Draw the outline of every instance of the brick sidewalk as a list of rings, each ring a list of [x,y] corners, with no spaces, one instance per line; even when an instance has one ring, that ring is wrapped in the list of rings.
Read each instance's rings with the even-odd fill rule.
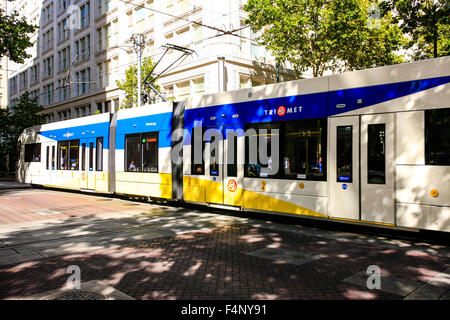
[[[15,192],[0,194],[0,225],[20,223],[24,222],[39,221],[58,219],[91,215],[113,212],[118,212],[142,205],[140,203],[124,202],[119,203],[119,200],[98,196],[87,196],[83,194],[72,193],[48,190],[28,189],[19,191],[15,190]]]
[[[330,299],[382,299],[397,300],[405,297],[380,290],[371,290],[342,280],[367,269],[368,265],[379,265],[383,274],[398,278],[424,283],[449,266],[450,261],[448,257],[433,255],[412,249],[385,247],[366,241],[350,243],[344,238],[324,238],[298,233],[260,228],[247,225],[236,224],[176,236],[129,243],[121,249],[106,250],[83,255],[71,255],[25,263],[0,269],[0,299],[13,299],[64,287],[67,279],[66,268],[70,265],[78,265],[81,270],[81,281],[100,280],[136,299],[156,299],[160,300],[181,299]],[[301,257],[312,253],[321,257],[299,265],[256,256],[252,253],[264,248],[275,248],[279,251],[295,251]]]

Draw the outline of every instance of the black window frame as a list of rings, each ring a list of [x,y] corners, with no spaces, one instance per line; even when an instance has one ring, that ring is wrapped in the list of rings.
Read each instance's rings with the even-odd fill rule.
[[[46,170],[49,170],[50,166],[50,158],[49,154],[50,150],[50,146],[47,146],[46,149]]]
[[[353,125],[342,125],[336,127],[336,182],[341,183],[352,183],[354,174],[353,153],[354,144],[353,137]],[[349,135],[350,139],[350,143],[346,145],[350,145],[350,150],[344,150],[347,152],[341,152],[338,148],[342,145],[339,141],[340,137],[339,133],[340,129],[345,130],[346,128],[350,128],[350,133]],[[341,164],[347,160],[340,156],[350,156],[350,171],[349,175],[340,175],[340,169]],[[343,136],[340,138],[349,138],[344,136]],[[345,179],[342,177],[347,177]]]
[[[368,124],[367,131],[367,184],[375,184],[386,185],[386,123],[374,123],[372,124]],[[383,149],[380,151],[380,145],[383,145]]]
[[[204,136],[206,129],[205,127],[193,127],[191,131],[191,175],[204,175],[206,174],[205,169],[205,163],[203,155],[204,155],[205,148],[206,144],[204,140]],[[194,141],[194,130],[197,130],[200,129],[202,133],[201,135],[202,151],[202,163],[200,164],[195,164],[194,161],[194,148],[195,150]]]
[[[125,135],[124,140],[125,140],[124,151],[124,171],[127,172],[153,173],[159,173],[159,131],[152,131],[148,132],[145,132],[129,134]],[[156,145],[155,152],[153,156],[155,161],[154,162],[150,161],[152,163],[156,163],[156,170],[144,170],[144,146],[145,146],[143,139],[145,138],[153,141],[146,141],[145,143],[155,143]],[[130,166],[128,162],[128,138],[138,138],[137,148],[137,152],[139,155],[139,161],[138,166],[135,167],[139,170],[130,170]],[[155,141],[152,140],[155,139]]]
[[[34,143],[30,144],[25,144],[24,157],[24,162],[41,162],[41,143]],[[35,159],[38,158],[38,160]]]
[[[279,129],[279,142],[280,146],[279,155],[279,166],[277,174],[268,176],[253,176],[249,175],[249,137],[245,135],[244,152],[245,150],[244,178],[271,179],[304,181],[327,181],[327,155],[328,119],[324,117],[323,118],[301,119],[281,121],[254,123],[245,124],[245,131],[252,128],[256,130],[264,128],[267,129]],[[315,175],[306,173],[304,174],[286,174],[284,167],[285,163],[284,159],[287,154],[287,148],[285,139],[288,125],[295,124],[300,126],[302,122],[306,123],[309,121],[319,121],[321,132],[320,143],[321,141],[321,156],[322,160],[321,167],[321,175]],[[259,144],[259,137],[256,142]],[[268,154],[272,154],[270,150]]]
[[[96,161],[95,170],[98,171],[103,171],[103,137],[97,137],[96,140],[96,156],[95,163]],[[99,148],[99,145],[101,145],[101,148]]]
[[[425,124],[424,125],[425,161],[425,165],[440,166],[450,166],[450,141],[448,141],[448,134],[444,133],[446,129],[450,134],[450,108],[441,108],[439,109],[433,109],[425,110],[424,120]],[[448,151],[446,150],[446,146],[435,146],[436,140],[448,143]],[[444,149],[444,155],[440,157],[434,156],[438,153],[442,153]],[[444,121],[443,125],[439,125],[441,121]]]
[[[80,166],[80,139],[74,139],[70,140],[66,140],[58,141],[57,148],[57,169],[60,170],[74,171],[78,171]],[[71,163],[71,146],[75,145],[75,141],[78,148],[77,154],[78,153],[77,159],[76,166],[72,166]],[[61,146],[63,144],[67,144],[67,150],[66,154],[65,161],[68,165],[67,168],[63,168],[62,165],[61,161],[62,157],[61,152],[62,151]]]

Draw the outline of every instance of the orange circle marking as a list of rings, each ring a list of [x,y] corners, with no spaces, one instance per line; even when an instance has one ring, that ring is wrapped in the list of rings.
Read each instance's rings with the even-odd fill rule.
[[[85,180],[86,179],[86,175],[84,171],[81,176],[82,180]]]
[[[280,106],[277,108],[277,112],[278,116],[284,116],[286,112],[286,108],[284,106]]]
[[[237,189],[237,182],[233,179],[229,180],[229,181],[227,185],[227,187],[230,192],[235,192]]]
[[[439,196],[439,194],[438,190],[434,189],[430,191],[430,195],[433,197],[435,197]]]

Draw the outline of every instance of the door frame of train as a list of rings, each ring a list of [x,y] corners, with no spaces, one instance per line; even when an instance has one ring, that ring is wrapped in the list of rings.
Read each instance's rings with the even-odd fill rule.
[[[231,126],[225,126],[223,130],[224,138],[224,143],[223,147],[224,151],[223,160],[223,167],[224,177],[223,179],[224,205],[243,206],[243,192],[244,170],[245,152],[244,154],[245,142],[245,136],[237,131],[242,129],[242,126],[238,125],[233,125]],[[227,130],[231,130],[237,136],[233,144],[234,148],[233,153],[236,152],[235,160],[236,170],[236,176],[229,176],[227,159],[229,151],[229,138]]]
[[[223,183],[224,179],[223,158],[223,127],[206,127],[205,130],[205,136],[202,138],[206,139],[205,144],[204,156],[205,172],[205,201],[208,203],[223,204],[224,198],[224,187]],[[211,146],[210,142],[211,138],[206,136],[210,129],[219,131],[218,148],[218,153],[217,157],[216,157],[219,161],[217,165],[217,175],[211,175],[210,164],[211,166]]]
[[[337,218],[355,220],[360,220],[360,180],[359,175],[360,141],[360,116],[348,116],[344,117],[329,118],[328,122],[329,132],[329,138],[328,142],[329,150],[328,154],[329,156],[328,174],[329,184],[329,216],[333,218]],[[351,177],[341,175],[338,182],[337,167],[337,140],[338,136],[337,132],[338,128],[345,129],[351,127],[352,164],[351,165],[352,172]]]
[[[95,190],[95,150],[96,138],[85,138],[80,140],[80,145],[82,149],[83,144],[86,144],[85,155],[84,154],[85,167],[83,171],[81,169],[81,174],[80,189]],[[92,144],[92,154],[91,151],[91,142]],[[79,167],[82,169],[82,163]],[[81,151],[81,158],[82,156],[83,151]],[[90,165],[92,162],[92,168]]]
[[[394,114],[374,114],[372,115],[363,115],[329,118],[329,164],[328,168],[329,186],[329,217],[336,218],[374,222],[388,224],[395,224],[395,210],[394,167],[394,141],[395,137]],[[385,183],[368,183],[368,125],[385,124]],[[338,181],[337,172],[337,127],[352,126],[352,181]]]
[[[395,179],[394,175],[395,171],[394,158],[394,141],[395,137],[394,118],[394,114],[388,114],[361,115],[361,158],[360,162],[361,172],[361,220],[382,223],[395,224],[395,192],[394,185]],[[376,183],[369,183],[368,174],[369,165],[368,158],[368,140],[369,134],[368,129],[369,125],[384,125],[384,156],[385,180],[383,183],[379,181]]]
[[[57,155],[56,156],[57,150],[57,143],[56,141],[52,141],[44,144],[44,149],[46,153],[45,164],[45,168],[48,175],[48,184],[52,186],[56,186],[57,184],[56,178],[57,174],[57,167],[56,163]],[[49,148],[48,151],[48,155],[47,152],[47,147]],[[49,168],[47,171],[47,164]]]

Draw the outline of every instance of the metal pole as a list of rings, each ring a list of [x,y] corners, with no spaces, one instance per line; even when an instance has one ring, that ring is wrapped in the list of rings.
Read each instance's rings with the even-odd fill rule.
[[[138,86],[138,96],[137,98],[138,106],[141,106],[141,89],[142,91],[141,84],[141,61],[142,53],[141,46],[139,46],[137,52],[138,64],[137,68]]]
[[[134,34],[130,37],[136,49],[138,63],[137,66],[137,78],[138,82],[137,95],[138,95],[137,100],[137,106],[141,106],[142,92],[141,68],[142,52],[145,45],[145,36],[142,34]]]

